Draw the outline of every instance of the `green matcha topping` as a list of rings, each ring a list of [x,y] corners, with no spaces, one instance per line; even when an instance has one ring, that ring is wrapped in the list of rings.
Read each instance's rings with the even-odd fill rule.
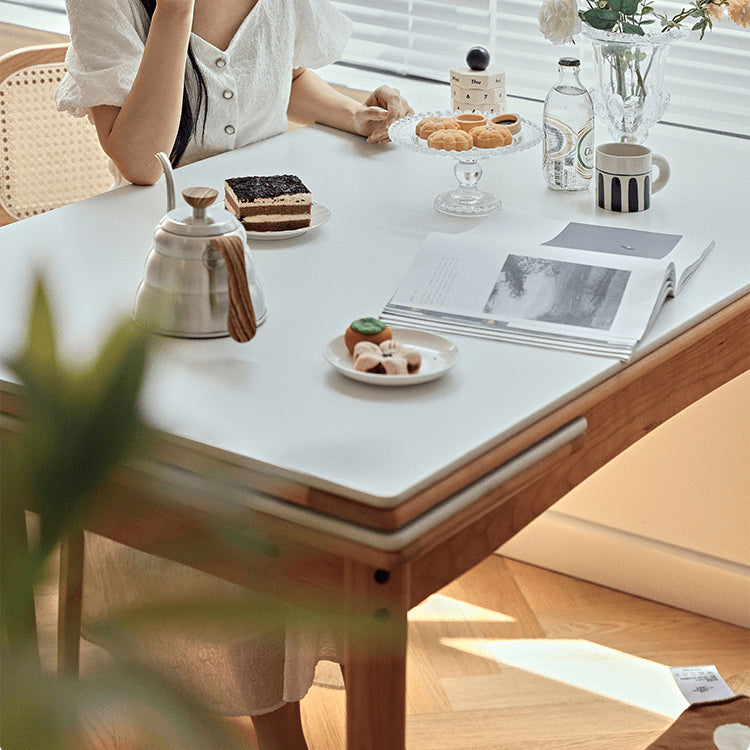
[[[386,325],[377,319],[370,317],[361,318],[352,322],[350,327],[356,332],[365,335],[375,335],[383,331],[386,327]]]

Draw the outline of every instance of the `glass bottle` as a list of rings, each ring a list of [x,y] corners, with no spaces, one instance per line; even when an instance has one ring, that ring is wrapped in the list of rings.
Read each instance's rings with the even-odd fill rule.
[[[558,62],[559,77],[555,85],[550,89],[545,100],[543,115],[543,157],[542,168],[545,181],[550,189],[565,191],[576,191],[588,189],[593,172],[594,142],[594,114],[592,100],[588,92],[579,79],[580,60],[572,57],[563,57]]]

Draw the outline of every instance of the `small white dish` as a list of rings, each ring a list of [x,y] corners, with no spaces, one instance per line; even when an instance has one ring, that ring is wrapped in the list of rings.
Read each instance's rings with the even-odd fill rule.
[[[294,229],[273,231],[246,231],[248,239],[271,240],[278,240],[287,239],[299,236],[307,232],[311,229],[321,226],[329,220],[331,216],[330,210],[321,204],[317,203],[312,203],[311,208],[311,222],[309,226]]]
[[[449,371],[459,360],[459,351],[455,344],[446,338],[434,333],[404,328],[392,328],[393,338],[404,345],[417,349],[423,358],[419,372],[413,374],[391,375],[358,371],[354,369],[353,360],[345,344],[343,335],[336,337],[324,347],[323,353],[327,361],[342,374],[357,381],[382,386],[405,386],[428,382],[441,377]]]

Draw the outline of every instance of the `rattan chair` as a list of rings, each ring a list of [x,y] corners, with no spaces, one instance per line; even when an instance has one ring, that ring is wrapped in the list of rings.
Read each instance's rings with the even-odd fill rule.
[[[87,118],[74,118],[55,109],[54,94],[66,71],[65,62],[67,43],[20,48],[0,57],[0,226],[106,191],[114,180],[108,168],[108,159],[99,145],[95,129]],[[58,635],[58,669],[60,673],[77,674],[79,659],[83,550],[83,532],[77,527],[64,536],[60,551]]]
[[[98,142],[95,129],[86,118],[74,118],[55,109],[54,94],[66,71],[64,60],[68,44],[57,44],[19,48],[0,57],[0,136],[2,147],[0,162],[0,225],[36,214],[106,191],[114,181],[108,170],[108,161]]]

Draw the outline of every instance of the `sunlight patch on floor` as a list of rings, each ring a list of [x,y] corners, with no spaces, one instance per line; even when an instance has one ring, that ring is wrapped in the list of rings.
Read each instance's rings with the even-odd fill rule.
[[[469,621],[490,622],[502,622],[506,623],[515,622],[515,618],[505,614],[463,601],[438,593],[431,596],[408,612],[408,621],[417,622],[465,622]]]
[[[443,638],[441,644],[475,655],[496,660],[499,664],[517,668],[554,681],[674,719],[689,705],[677,687],[667,666],[584,640],[534,639],[483,640],[459,638]]]

